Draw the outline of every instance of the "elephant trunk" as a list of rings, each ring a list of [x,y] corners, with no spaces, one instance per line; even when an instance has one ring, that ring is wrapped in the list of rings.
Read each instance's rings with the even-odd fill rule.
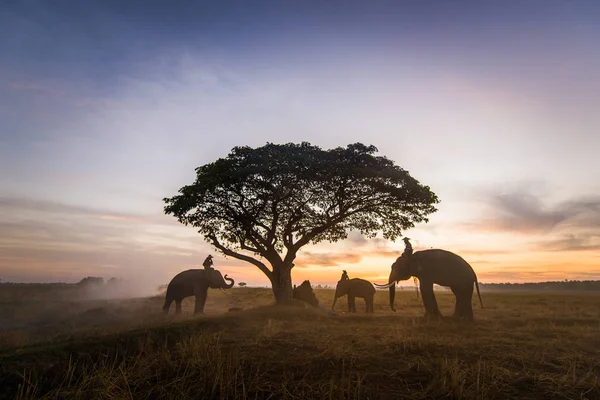
[[[223,287],[230,290],[234,285],[234,280],[230,278],[228,278],[227,274],[226,274],[223,279],[226,281],[230,282]]]
[[[335,294],[334,299],[331,309],[333,310],[335,307],[337,300],[338,296],[337,298],[337,294],[336,296]]]

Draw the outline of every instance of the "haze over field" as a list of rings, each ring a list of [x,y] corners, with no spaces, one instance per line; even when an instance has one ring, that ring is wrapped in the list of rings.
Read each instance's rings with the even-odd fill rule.
[[[596,109],[600,101],[600,3],[592,1],[543,1],[505,3],[424,1],[416,2],[285,2],[176,6],[159,1],[82,3],[59,1],[12,2],[0,6],[0,221],[0,278],[4,281],[40,282],[55,281],[75,282],[88,275],[133,279],[148,287],[167,282],[177,271],[200,266],[207,254],[215,254],[215,268],[251,285],[268,285],[266,277],[252,265],[220,256],[192,229],[163,214],[163,200],[194,180],[194,168],[226,156],[233,146],[307,141],[326,149],[358,142],[373,145],[437,194],[441,202],[429,222],[406,232],[416,250],[433,247],[451,250],[471,262],[481,282],[521,282],[572,279],[600,279],[600,114]],[[347,241],[304,248],[295,262],[294,282],[309,278],[313,284],[336,282],[343,268],[352,276],[384,281],[403,244],[351,234]]]

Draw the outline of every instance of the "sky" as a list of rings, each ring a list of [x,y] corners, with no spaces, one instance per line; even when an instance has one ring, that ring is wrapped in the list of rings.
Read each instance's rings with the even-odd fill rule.
[[[163,214],[163,200],[194,180],[194,168],[226,156],[234,146],[307,141],[326,149],[358,142],[372,145],[437,194],[441,202],[429,221],[405,232],[412,240],[414,249],[443,248],[463,256],[474,268],[481,282],[525,282],[572,279],[600,279],[600,112],[600,4],[596,1],[374,1],[196,2],[130,1],[9,1],[0,6],[0,280],[30,282],[76,282],[86,276],[121,277],[150,285],[167,282],[179,271],[200,266],[207,254],[215,254],[215,267],[238,281],[267,286],[268,280],[252,265],[219,255],[192,229]],[[346,241],[303,248],[295,264],[293,282],[310,279],[313,284],[334,284],[345,268],[350,276],[385,282],[391,264],[404,248],[401,240],[366,239],[352,231]]]

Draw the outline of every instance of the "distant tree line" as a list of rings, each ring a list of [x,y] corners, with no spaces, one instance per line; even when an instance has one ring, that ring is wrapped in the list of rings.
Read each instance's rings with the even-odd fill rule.
[[[515,291],[524,290],[541,290],[574,291],[600,291],[600,280],[566,280],[562,281],[553,281],[529,283],[480,283],[481,289],[490,291],[495,290],[517,290]]]

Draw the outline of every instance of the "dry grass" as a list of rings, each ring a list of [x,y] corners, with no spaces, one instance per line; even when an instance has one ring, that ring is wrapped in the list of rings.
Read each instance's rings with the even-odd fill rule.
[[[192,317],[193,298],[184,302],[184,316],[161,315],[162,297],[124,300],[71,301],[68,296],[48,295],[29,302],[23,295],[19,303],[0,293],[0,397],[15,398],[153,399],[158,398],[285,399],[404,399],[600,399],[600,294],[518,293],[482,293],[485,309],[475,306],[476,323],[472,324],[459,323],[448,318],[438,322],[424,322],[422,304],[414,298],[414,291],[400,291],[396,303],[399,307],[397,314],[389,311],[386,292],[377,292],[374,315],[366,315],[360,299],[357,315],[344,314],[346,304],[338,304],[338,316],[328,317],[315,310],[292,307],[271,307],[272,295],[269,290],[244,288],[231,290],[230,295],[210,290],[205,316]],[[453,296],[440,291],[437,295],[443,315],[450,315],[453,308]],[[317,297],[328,308],[332,302],[333,291],[317,290]],[[230,307],[244,307],[242,312],[226,312]]]

